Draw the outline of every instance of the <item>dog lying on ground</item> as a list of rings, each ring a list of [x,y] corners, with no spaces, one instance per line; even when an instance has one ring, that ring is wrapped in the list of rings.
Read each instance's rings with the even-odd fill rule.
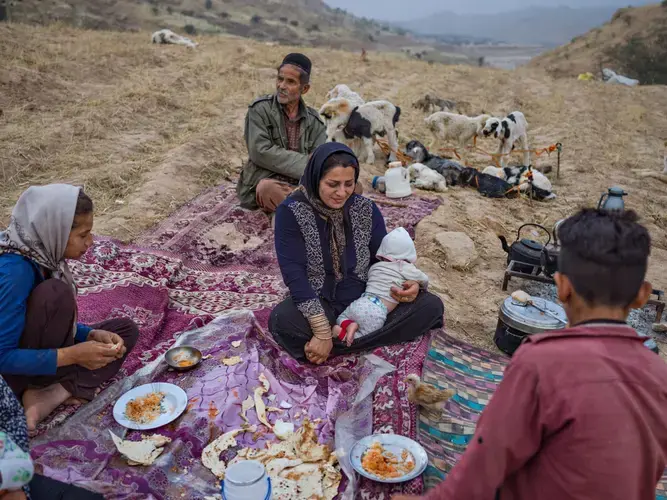
[[[492,135],[499,140],[499,145],[497,153],[500,155],[499,160],[501,167],[506,167],[509,159],[509,155],[516,146],[523,150],[523,165],[529,166],[531,163],[527,134],[528,125],[523,112],[516,111],[511,113],[502,119],[496,117],[492,117],[487,120],[481,133],[486,137]]]
[[[459,179],[464,167],[460,164],[450,159],[434,155],[432,155],[422,143],[415,140],[413,140],[407,143],[405,150],[405,154],[412,158],[415,162],[423,164],[442,175],[446,180],[448,186],[455,186],[460,183]]]
[[[324,104],[319,112],[325,119],[327,124],[327,141],[332,142],[339,142],[347,144],[354,149],[354,142],[356,138],[363,143],[363,151],[355,151],[361,162],[374,163],[375,159],[373,148],[375,136],[387,136],[387,140],[391,150],[388,161],[395,161],[398,148],[398,141],[395,126],[400,117],[401,109],[387,100],[369,102],[362,105],[353,107],[346,98],[335,98]]]

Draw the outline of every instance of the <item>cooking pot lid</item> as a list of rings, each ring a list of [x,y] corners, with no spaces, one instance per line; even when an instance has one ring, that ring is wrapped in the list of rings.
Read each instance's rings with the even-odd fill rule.
[[[541,251],[543,247],[543,245],[536,241],[529,239],[525,238],[520,240],[520,243],[525,246],[532,250]]]
[[[521,329],[522,325],[532,329],[544,331],[561,329],[565,327],[565,324],[531,306],[522,306],[514,304],[511,297],[506,298],[501,307],[501,313],[509,323],[515,323],[511,326]],[[563,308],[554,302],[538,297],[531,297],[532,301],[539,307],[547,310],[567,322],[567,317]]]

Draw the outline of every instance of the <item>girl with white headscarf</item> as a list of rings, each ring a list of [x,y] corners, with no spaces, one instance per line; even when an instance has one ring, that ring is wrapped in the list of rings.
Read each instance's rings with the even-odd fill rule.
[[[0,373],[23,403],[30,431],[63,402],[80,403],[93,398],[100,385],[116,374],[128,352],[133,348],[138,336],[138,329],[131,320],[115,319],[90,327],[77,323],[76,287],[66,259],[80,259],[92,244],[93,202],[80,188],[63,183],[29,188],[22,194],[13,210],[8,228],[0,234]]]

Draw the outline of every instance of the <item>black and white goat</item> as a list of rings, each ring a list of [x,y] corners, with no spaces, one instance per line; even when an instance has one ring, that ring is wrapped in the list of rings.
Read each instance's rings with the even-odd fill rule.
[[[523,165],[528,167],[531,163],[527,133],[528,124],[523,113],[519,111],[516,111],[511,113],[504,118],[491,117],[486,122],[482,132],[486,138],[492,135],[500,141],[498,151],[501,167],[507,166],[509,155],[516,146],[523,150]]]
[[[385,100],[367,102],[360,106],[352,106],[348,100],[343,98],[336,98],[329,101],[322,106],[319,112],[325,119],[327,124],[327,141],[332,142],[340,142],[350,145],[357,155],[360,162],[374,163],[375,157],[373,149],[375,136],[386,136],[391,152],[388,161],[395,161],[398,148],[398,140],[395,126],[400,117],[401,109],[390,102]],[[355,150],[355,142],[360,140],[363,145],[362,151]]]
[[[482,173],[500,178],[508,183],[512,186],[518,186],[520,192],[527,192],[532,188],[533,194],[537,199],[546,200],[556,198],[550,180],[541,172],[535,169],[524,166],[500,167],[489,166],[484,169]]]
[[[415,140],[413,140],[407,143],[405,150],[405,154],[412,158],[415,162],[423,164],[434,170],[444,176],[448,185],[455,186],[460,183],[459,178],[464,167],[460,164],[450,159],[432,155],[422,143]]]
[[[195,48],[198,44],[186,37],[176,34],[172,31],[168,29],[163,29],[153,33],[151,39],[153,43],[166,44],[170,44],[183,45],[191,48]]]

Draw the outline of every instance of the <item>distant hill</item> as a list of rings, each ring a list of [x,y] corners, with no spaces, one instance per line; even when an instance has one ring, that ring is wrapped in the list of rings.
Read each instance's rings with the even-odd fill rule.
[[[353,50],[367,49],[378,50],[421,44],[400,28],[351,15],[344,10],[331,8],[321,0],[69,0],[11,0],[7,15],[12,21],[43,24],[58,21],[82,28],[121,30],[131,31],[170,28],[179,33],[225,33],[267,41],[289,44],[312,46],[328,46],[334,48]]]
[[[617,8],[612,6],[598,7],[573,8],[567,7],[533,7],[526,9],[486,15],[462,15],[451,12],[442,12],[423,19],[401,23],[401,26],[416,33],[437,35],[444,34],[451,36],[456,35],[464,35],[481,37],[511,44],[528,45],[538,45],[553,47],[567,42],[574,37],[606,22]]]
[[[667,83],[667,0],[662,3],[640,7],[619,9],[605,24],[581,36],[577,37],[567,44],[545,53],[535,58],[530,62],[530,66],[543,68],[555,76],[573,76],[585,72],[599,73],[603,65],[639,79],[643,83]]]

